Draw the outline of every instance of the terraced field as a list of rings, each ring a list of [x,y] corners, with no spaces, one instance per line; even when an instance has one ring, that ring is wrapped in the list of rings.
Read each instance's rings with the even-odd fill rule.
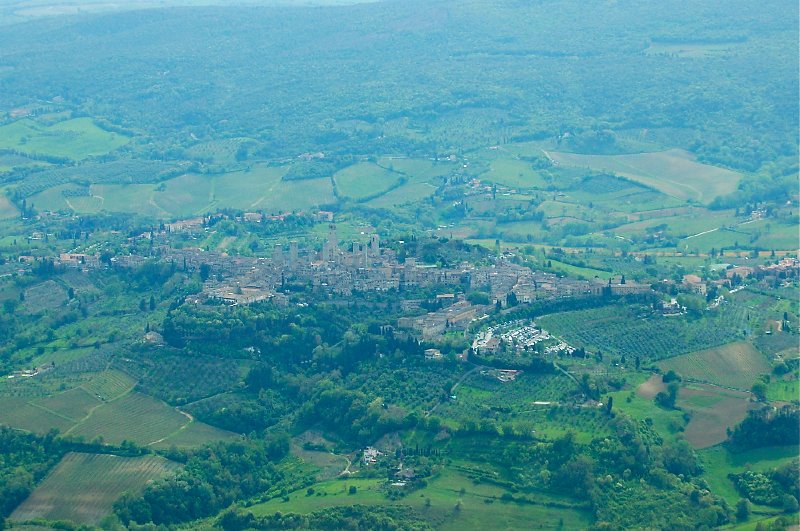
[[[11,515],[12,521],[24,521],[40,518],[51,520],[67,520],[88,525],[98,524],[112,509],[113,503],[125,492],[136,493],[143,489],[148,482],[162,478],[180,468],[178,464],[157,456],[131,457],[77,453],[69,453],[34,491]]]

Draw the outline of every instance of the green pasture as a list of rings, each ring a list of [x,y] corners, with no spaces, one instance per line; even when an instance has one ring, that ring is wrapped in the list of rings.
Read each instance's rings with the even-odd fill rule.
[[[432,195],[436,189],[435,185],[425,182],[409,182],[367,202],[367,205],[374,208],[391,208],[408,203],[418,202]]]
[[[732,452],[723,445],[700,450],[697,453],[704,470],[703,475],[714,493],[722,497],[732,506],[742,497],[727,476],[732,473],[740,473],[746,470],[762,471],[777,467],[798,457],[797,447],[792,446],[760,448],[739,453]]]
[[[39,518],[49,520],[65,520],[88,525],[97,524],[112,511],[113,504],[124,492],[135,493],[143,490],[148,483],[174,473],[181,466],[158,456],[128,457],[79,453],[68,453],[56,467],[21,505],[10,515],[12,521],[24,521]]]
[[[335,202],[332,186],[328,179],[321,179],[286,181],[280,180],[286,168],[259,165],[248,171],[239,171],[218,175],[185,174],[156,184],[94,184],[89,186],[89,196],[68,196],[61,192],[80,189],[78,185],[68,184],[52,187],[32,196],[29,202],[41,210],[72,210],[79,213],[116,212],[133,212],[160,218],[190,217],[223,208],[233,208],[248,211],[258,210],[270,213],[312,209],[322,204]]]
[[[313,486],[315,493],[310,495],[303,489],[290,493],[288,502],[278,498],[250,507],[250,511],[259,516],[271,515],[276,512],[305,514],[333,506],[397,504],[411,506],[425,519],[438,523],[440,529],[496,529],[526,529],[533,521],[545,527],[557,527],[561,521],[566,529],[586,528],[591,522],[589,514],[575,509],[545,505],[554,501],[549,496],[537,503],[537,495],[526,495],[535,503],[527,503],[499,500],[506,491],[499,487],[484,483],[476,484],[466,477],[452,470],[445,470],[428,481],[428,485],[398,500],[389,500],[384,492],[386,480],[350,478],[320,482]],[[356,488],[356,494],[348,494],[351,486]]]
[[[103,155],[127,144],[131,138],[120,134],[106,131],[98,127],[92,119],[84,117],[68,120],[51,125],[45,125],[30,119],[19,120],[0,127],[0,149],[11,149],[25,154],[61,157],[73,160],[82,160],[92,156]]]
[[[489,170],[480,176],[481,180],[512,188],[545,188],[549,183],[544,179],[540,173],[533,169],[532,164],[526,161],[508,158],[499,158],[492,161]]]
[[[674,441],[681,437],[686,423],[681,412],[676,410],[669,410],[656,405],[653,399],[648,396],[642,396],[632,389],[607,393],[609,397],[613,397],[613,409],[624,414],[634,420],[645,422],[650,425],[665,441]],[[633,379],[632,384],[637,386],[643,382],[644,376],[640,373],[626,376]]]
[[[551,269],[557,272],[563,273],[569,276],[591,280],[595,277],[599,277],[600,279],[607,280],[613,276],[613,273],[606,271],[585,267],[576,266],[556,260],[548,259],[548,263],[552,264]]]
[[[399,175],[372,163],[359,163],[338,171],[333,177],[339,197],[346,197],[357,200],[369,198],[387,190],[399,180]]]
[[[729,211],[712,211],[702,208],[693,208],[691,211],[670,216],[652,218],[620,226],[613,229],[615,233],[628,237],[639,234],[643,235],[654,231],[654,228],[666,226],[662,229],[680,238],[698,234],[702,232],[727,226],[735,225],[740,221]]]
[[[392,157],[380,157],[377,162],[379,166],[393,171],[402,173],[408,176],[410,182],[427,182],[434,181],[441,177],[448,175],[457,167],[456,163],[432,161],[427,159],[423,159]]]
[[[709,202],[718,196],[734,192],[742,175],[732,171],[696,162],[690,153],[676,148],[661,152],[620,155],[584,155],[556,152],[549,152],[550,157],[557,163],[565,166],[582,167],[598,171],[612,172],[648,186],[681,200],[691,199],[702,202]]]
[[[800,381],[796,378],[788,381],[782,380],[772,381],[767,387],[767,399],[771,401],[794,402],[800,401]]]

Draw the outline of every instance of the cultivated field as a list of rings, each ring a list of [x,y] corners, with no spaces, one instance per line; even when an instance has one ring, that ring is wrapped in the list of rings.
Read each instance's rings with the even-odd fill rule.
[[[27,154],[53,156],[76,160],[81,160],[88,157],[106,154],[128,143],[129,137],[116,133],[111,133],[100,128],[89,118],[77,118],[50,125],[44,125],[30,119],[23,119],[0,127],[0,149],[10,149]]]
[[[0,400],[0,424],[40,434],[56,429],[64,434],[90,441],[100,438],[106,443],[117,444],[127,440],[143,445],[188,447],[199,446],[210,441],[234,438],[236,435],[195,420],[191,415],[177,410],[152,397],[132,391],[136,381],[125,374],[114,370],[108,370],[71,384],[79,386],[64,391],[48,395],[40,389],[38,397],[24,396],[3,396]]]
[[[734,192],[742,175],[732,171],[696,162],[690,153],[676,148],[662,152],[620,155],[585,155],[556,152],[547,153],[553,161],[564,166],[591,168],[592,170],[612,172],[654,188],[666,194],[682,200],[692,199],[703,202],[709,202],[717,196]]]
[[[513,188],[544,188],[548,184],[537,171],[533,169],[531,163],[521,160],[503,158],[492,161],[489,171],[480,176],[481,180]]]
[[[88,382],[81,387],[94,396],[104,401],[109,401],[119,397],[131,390],[136,383],[134,379],[124,373],[114,370],[108,370],[98,374]]]
[[[682,376],[698,381],[745,390],[749,389],[760,374],[769,374],[771,367],[763,354],[759,353],[751,344],[740,341],[721,346],[680,356],[659,362],[658,366],[664,371],[673,370]]]
[[[0,219],[5,219],[15,217],[19,215],[19,211],[9,199],[8,197],[4,195],[0,191]]]
[[[250,171],[240,171],[219,175],[186,174],[157,183],[131,184],[93,184],[88,187],[88,195],[70,195],[80,188],[76,184],[65,184],[46,189],[28,199],[40,210],[73,210],[80,213],[115,212],[134,212],[159,218],[188,217],[223,208],[233,208],[245,210],[261,210],[271,213],[308,209],[318,205],[335,201],[330,179],[317,179],[286,181],[280,180],[286,169],[278,167],[256,166]]]
[[[683,409],[691,412],[691,419],[685,429],[684,433],[686,440],[696,448],[706,448],[721,443],[727,439],[727,429],[732,428],[746,417],[748,410],[759,406],[750,401],[750,394],[743,392],[731,391],[717,387],[698,384],[692,384],[680,388],[677,405]]]
[[[135,493],[143,489],[148,482],[156,480],[176,471],[179,465],[158,456],[130,457],[76,453],[69,453],[34,491],[11,515],[12,520],[23,521],[39,518],[50,520],[69,520],[77,523],[90,525],[97,524],[112,510],[113,503],[125,492]]]
[[[137,393],[131,393],[98,409],[88,418],[68,431],[67,435],[82,436],[87,440],[92,440],[96,437],[102,437],[105,441],[118,444],[126,439],[144,445],[152,444],[178,432],[183,427],[190,422],[189,418],[176,410],[153,398]]]

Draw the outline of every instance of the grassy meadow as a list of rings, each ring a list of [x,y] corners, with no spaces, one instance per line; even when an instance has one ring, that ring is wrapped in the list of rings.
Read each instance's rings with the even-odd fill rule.
[[[92,119],[83,117],[68,120],[49,125],[45,125],[30,119],[19,120],[0,127],[0,149],[15,150],[25,154],[50,156],[79,161],[92,156],[102,155],[118,149],[129,142],[130,138],[120,134],[106,131],[97,126]]]
[[[590,518],[588,512],[558,506],[558,500],[546,495],[527,495],[534,500],[528,503],[500,500],[501,496],[508,491],[500,487],[485,483],[477,484],[465,476],[454,470],[447,469],[429,480],[427,486],[411,493],[407,497],[392,501],[385,496],[385,480],[361,478],[353,478],[324,481],[314,485],[314,494],[310,495],[303,489],[290,493],[288,502],[278,498],[250,507],[253,513],[260,516],[273,514],[278,511],[284,513],[293,512],[303,514],[333,506],[398,504],[412,507],[424,518],[437,525],[440,530],[455,530],[467,528],[480,529],[528,529],[532,521],[545,528],[556,528],[560,526],[567,529],[585,528],[590,524]],[[354,494],[349,493],[351,487],[357,488]]]

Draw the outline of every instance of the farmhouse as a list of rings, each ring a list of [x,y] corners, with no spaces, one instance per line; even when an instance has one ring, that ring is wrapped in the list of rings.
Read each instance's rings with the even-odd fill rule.
[[[424,351],[424,356],[426,361],[439,361],[443,359],[443,355],[439,349],[431,348]]]

